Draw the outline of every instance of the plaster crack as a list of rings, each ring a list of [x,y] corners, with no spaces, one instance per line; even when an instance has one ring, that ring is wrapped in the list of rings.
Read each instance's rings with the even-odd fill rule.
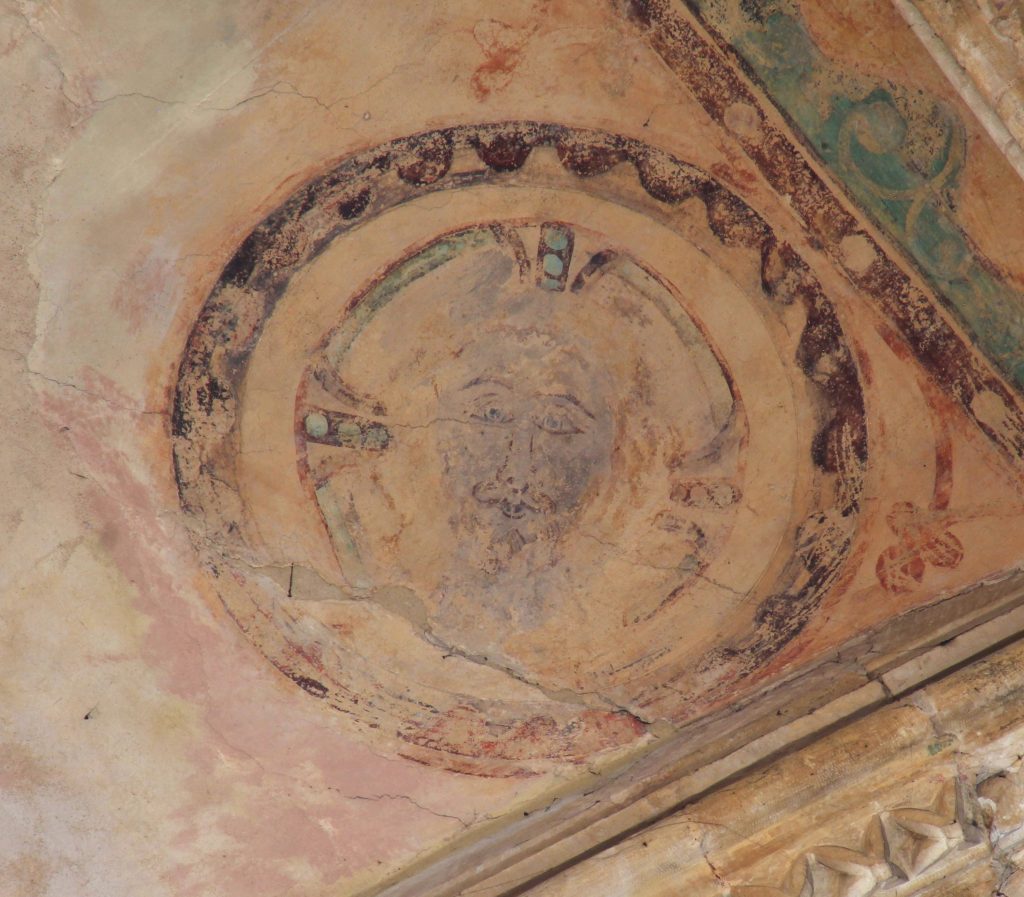
[[[723,876],[706,853],[702,853],[704,859],[714,878],[721,888],[729,890],[730,886],[728,882]]]
[[[411,625],[415,633],[428,644],[442,652],[442,658],[455,657],[501,673],[540,692],[552,702],[575,704],[591,709],[614,713],[623,713],[645,726],[653,725],[657,720],[643,717],[636,710],[622,705],[607,696],[595,691],[575,691],[571,689],[552,689],[532,679],[513,667],[497,662],[487,655],[467,651],[440,638],[433,630],[428,619],[415,615],[410,616],[383,602],[373,592],[347,593],[338,590],[338,595],[329,599],[319,599],[342,603],[351,602],[371,602],[386,612],[398,615]],[[295,594],[295,567],[322,578],[314,570],[302,564],[290,563],[257,564],[232,552],[220,551],[221,556],[239,563],[256,572],[269,568],[288,570],[288,586],[281,585],[283,596],[290,599],[302,601],[302,597]]]
[[[300,91],[293,83],[283,80],[277,80],[269,87],[248,96],[229,106],[217,106],[207,105],[204,100],[196,104],[196,108],[212,111],[225,112],[230,112],[256,100],[272,95],[290,96],[308,100],[313,102],[329,113],[331,112],[331,106],[325,103],[317,96]],[[291,89],[285,90],[279,89],[283,86]]]
[[[57,386],[74,390],[84,395],[101,402],[113,409],[131,414],[167,416],[168,411],[159,409],[149,409],[127,406],[111,400],[109,396],[103,395],[76,384],[51,377],[26,365],[26,371],[30,374]]]
[[[64,100],[76,109],[81,111],[84,107],[72,98],[67,89],[68,79],[62,65],[59,52],[54,45],[49,42],[33,21],[29,14],[22,8],[17,8],[14,13],[21,18],[30,34],[40,43],[51,64],[57,72],[60,79],[59,90]]]
[[[601,538],[593,534],[580,529],[580,535],[617,553],[620,558],[633,566],[660,572],[673,572],[689,576],[694,576],[742,600],[746,600],[749,596],[747,592],[743,592],[698,571],[687,569],[682,564],[676,565],[662,565],[654,564],[631,557],[627,549],[615,542]]]
[[[727,892],[731,890],[731,885],[713,862],[710,855],[710,850],[707,845],[707,832],[702,835],[700,842],[700,848],[701,854],[713,877],[720,887]]]
[[[749,593],[738,590],[723,583],[713,578],[700,573],[693,574],[710,584],[739,598],[744,601],[749,597]]]
[[[432,41],[426,42],[428,46],[422,46],[414,61],[400,64],[395,66],[386,74],[382,76],[363,89],[354,94],[337,98],[326,105],[331,111],[337,104],[348,103],[374,91],[384,82],[397,75],[401,71],[408,68],[421,67],[425,59],[444,38],[448,36],[450,32],[444,31],[438,31]],[[367,111],[366,117],[370,116]]]
[[[660,572],[682,572],[679,565],[658,565],[631,557],[627,549],[615,542],[601,538],[580,528],[579,534],[588,539],[615,552],[623,560],[633,566]]]
[[[411,804],[418,809],[435,817],[449,819],[459,822],[462,827],[468,829],[476,820],[475,815],[468,820],[456,815],[443,813],[421,804],[408,795],[387,793],[372,795],[342,795],[347,799],[357,801],[367,801],[374,802],[388,800],[394,800],[403,801]]]
[[[113,94],[107,97],[95,99],[92,105],[93,109],[104,106],[118,100],[135,98],[148,100],[161,105],[171,106],[188,105],[185,101],[181,100],[167,99],[158,97],[138,91],[131,91]]]
[[[615,713],[622,713],[646,726],[650,725],[655,721],[643,718],[634,710],[617,703],[605,695],[592,691],[579,692],[569,689],[558,690],[549,688],[533,680],[511,667],[496,662],[487,656],[469,652],[443,641],[427,627],[423,631],[424,638],[429,643],[442,650],[446,656],[453,656],[500,672],[515,680],[538,690],[549,699],[558,703],[569,703],[578,704],[591,709],[598,709]]]
[[[292,83],[288,81],[279,81],[278,83],[290,88],[290,92],[295,96],[312,101],[329,113],[332,111],[331,106],[323,102],[320,98],[315,95],[305,93],[301,91]],[[283,91],[276,91],[280,93],[287,93]]]
[[[944,729],[940,724],[938,717],[938,709],[926,691],[922,689],[913,693],[907,698],[906,703],[924,714],[937,738],[944,742],[954,741],[959,742],[959,737],[955,734]]]

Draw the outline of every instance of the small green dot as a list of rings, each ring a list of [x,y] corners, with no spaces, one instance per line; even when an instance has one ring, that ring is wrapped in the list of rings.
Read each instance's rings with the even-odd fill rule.
[[[549,230],[545,235],[544,241],[549,248],[558,251],[565,249],[568,244],[568,236],[564,231],[558,230]]]
[[[307,434],[313,438],[321,438],[327,435],[329,428],[328,422],[326,416],[319,412],[311,412],[305,419],[305,426]]]
[[[350,421],[344,421],[337,426],[336,433],[340,440],[346,443],[358,442],[363,432],[357,423]]]
[[[564,263],[561,258],[553,254],[548,254],[544,256],[543,266],[545,273],[553,277],[558,277],[562,272],[564,268]]]
[[[371,448],[383,448],[389,443],[389,434],[386,428],[382,426],[373,426],[366,431],[365,438],[366,445]]]
[[[700,560],[696,554],[689,554],[684,556],[679,566],[680,572],[686,573],[690,573],[699,568],[700,564]]]
[[[544,289],[554,291],[559,290],[562,286],[561,281],[548,277],[542,278],[541,287]]]

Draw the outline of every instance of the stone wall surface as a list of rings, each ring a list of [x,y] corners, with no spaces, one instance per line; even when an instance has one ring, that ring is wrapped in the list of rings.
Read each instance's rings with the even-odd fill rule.
[[[1024,11],[1016,0],[974,0],[962,3],[935,3],[927,1],[899,0],[896,5],[949,78],[974,109],[980,120],[984,122],[993,138],[1020,171],[1024,151],[1021,142],[1024,137],[1024,115],[1021,111],[1024,40]]]
[[[1021,888],[1022,808],[1019,747],[1021,740],[1021,647],[1018,643],[908,696],[904,703],[879,710],[661,820],[610,849],[524,893],[545,897],[595,893],[649,897],[681,893],[751,897],[893,893],[903,895],[1016,895]]]
[[[956,853],[965,887],[989,888],[984,831],[1014,831],[1016,691],[969,704],[974,672],[948,697],[921,682],[1017,633],[1024,501],[1023,184],[999,146],[897,10],[884,3],[465,0],[429,3],[14,0],[1,4],[0,269],[0,894],[64,897],[510,893],[800,742],[873,707],[879,714],[746,781],[741,806],[727,786],[697,804],[740,836],[687,815],[655,824],[695,889],[740,884],[802,893],[794,855],[819,895],[905,882]],[[816,827],[840,826],[826,850],[781,822],[799,804]],[[662,859],[640,876],[652,895],[679,887]],[[584,893],[598,857],[572,882],[543,884],[552,893]],[[838,869],[861,883],[844,891],[821,883]],[[817,768],[830,770],[828,805],[817,806]],[[899,795],[883,805],[863,798],[893,780]],[[618,853],[643,866],[634,837]]]

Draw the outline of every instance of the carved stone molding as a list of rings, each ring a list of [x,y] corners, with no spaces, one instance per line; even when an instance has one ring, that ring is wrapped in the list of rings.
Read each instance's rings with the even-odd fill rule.
[[[1024,774],[1019,756],[1024,740],[1024,643],[1018,642],[910,695],[905,702],[874,712],[795,753],[688,806],[528,891],[531,897],[576,897],[602,888],[607,897],[665,897],[672,894],[760,897],[865,897],[870,894],[925,895],[1008,895],[1020,893],[1019,859],[1024,850]]]
[[[787,897],[864,897],[881,889],[899,888],[901,893],[915,892],[939,871],[961,863],[978,841],[978,834],[970,818],[964,818],[966,807],[957,801],[958,780],[952,780],[941,785],[933,803],[925,808],[906,806],[880,812],[869,819],[855,847],[826,843],[814,847],[795,860],[784,882],[776,889],[755,885],[738,885],[730,891],[736,897],[758,897],[761,892],[774,891]]]
[[[1024,10],[1018,0],[969,0],[953,3],[930,0],[892,0],[894,4],[1014,167],[1019,174],[1024,174],[1024,87]]]

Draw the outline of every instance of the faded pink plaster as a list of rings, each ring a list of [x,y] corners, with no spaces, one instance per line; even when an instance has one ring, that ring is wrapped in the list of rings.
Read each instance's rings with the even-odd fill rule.
[[[101,374],[89,371],[80,391],[47,387],[41,404],[53,429],[68,439],[95,485],[90,504],[105,548],[122,573],[138,589],[134,605],[150,620],[138,652],[169,692],[189,702],[200,713],[201,727],[193,733],[188,760],[193,769],[174,819],[179,829],[173,840],[175,860],[166,878],[176,893],[196,896],[212,892],[243,895],[278,894],[296,882],[280,869],[306,864],[324,885],[406,858],[465,828],[479,814],[451,788],[453,777],[407,761],[379,757],[338,730],[333,720],[258,655],[199,581],[186,581],[171,568],[178,557],[193,563],[187,535],[162,510],[176,501],[169,470],[152,470],[149,484],[133,472],[126,444],[132,439],[148,459],[168,457],[165,415],[129,411],[130,400]],[[212,830],[231,838],[231,852],[206,849]],[[445,810],[430,810],[431,800]]]

